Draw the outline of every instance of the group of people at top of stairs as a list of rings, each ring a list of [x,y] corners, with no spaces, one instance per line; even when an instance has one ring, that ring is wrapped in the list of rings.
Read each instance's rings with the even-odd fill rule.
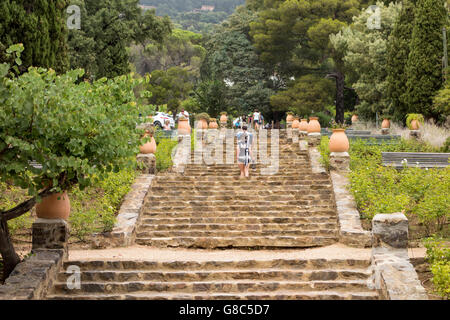
[[[233,120],[233,127],[237,129],[241,128],[244,126],[250,127],[256,130],[258,130],[261,128],[265,128],[264,122],[264,118],[261,112],[259,112],[257,108],[253,114],[252,114],[241,116]]]

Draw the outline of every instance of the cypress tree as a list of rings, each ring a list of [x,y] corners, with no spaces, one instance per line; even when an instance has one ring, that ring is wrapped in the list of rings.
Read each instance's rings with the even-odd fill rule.
[[[22,72],[27,70],[29,66],[36,66],[55,69],[59,73],[64,72],[68,67],[66,15],[65,10],[67,6],[67,0],[3,0],[0,9],[0,50],[4,51],[8,46],[18,43],[23,43],[25,49],[22,55],[23,65],[19,68]],[[0,56],[0,62],[2,62],[2,56]]]
[[[400,13],[388,42],[387,69],[388,74],[387,78],[388,82],[388,86],[387,90],[388,96],[391,101],[390,112],[397,121],[403,121],[408,111],[408,105],[406,101],[407,81],[406,67],[410,51],[410,44],[414,22],[415,12],[415,0],[404,0],[401,12]]]
[[[427,117],[433,117],[437,115],[432,111],[433,97],[443,84],[442,69],[443,46],[442,29],[446,24],[447,20],[447,12],[445,6],[445,0],[417,0],[409,57],[407,65],[407,95],[406,99],[410,113],[420,113]]]

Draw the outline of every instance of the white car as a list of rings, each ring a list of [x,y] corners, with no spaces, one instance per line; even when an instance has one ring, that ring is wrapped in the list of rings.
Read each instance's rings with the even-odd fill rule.
[[[170,126],[172,130],[175,129],[175,122],[172,116],[166,113],[162,112],[157,112],[155,116],[153,116],[153,123],[155,127],[158,126],[161,128],[163,128],[166,121],[169,120],[170,122]]]

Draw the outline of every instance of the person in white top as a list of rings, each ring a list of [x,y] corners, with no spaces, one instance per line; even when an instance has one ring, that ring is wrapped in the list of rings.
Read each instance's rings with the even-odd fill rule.
[[[187,119],[189,120],[189,113],[183,109],[180,110],[182,111],[178,114],[178,118],[181,118],[179,117],[183,116]]]
[[[258,130],[261,124],[261,113],[257,110],[259,109],[256,109],[253,115],[254,128],[257,130]]]

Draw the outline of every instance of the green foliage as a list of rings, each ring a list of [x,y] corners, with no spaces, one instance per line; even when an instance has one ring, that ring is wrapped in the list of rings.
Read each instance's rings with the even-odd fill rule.
[[[428,238],[424,243],[427,250],[427,260],[431,266],[431,271],[433,275],[433,283],[437,294],[446,299],[450,299],[450,249],[447,243],[441,239],[437,238]]]
[[[26,192],[27,191],[4,182],[0,182],[0,211],[10,210],[28,199]],[[30,214],[28,213],[16,219],[8,221],[9,232],[13,235],[19,230],[31,227],[31,223]]]
[[[325,137],[322,137],[321,142],[318,148],[321,154],[320,162],[321,162],[324,167],[328,170],[330,170],[330,156],[329,143],[329,139],[327,136],[323,136]]]
[[[388,84],[387,77],[388,75],[386,65],[388,39],[391,33],[401,7],[400,3],[392,3],[386,7],[381,1],[376,4],[381,9],[381,29],[376,29],[372,30],[367,27],[367,22],[371,14],[365,10],[353,19],[353,23],[335,35],[330,35],[330,41],[334,48],[343,59],[347,72],[352,75],[351,80],[352,87],[356,90],[361,103],[358,107],[361,111],[362,117],[366,119],[374,119],[377,112],[381,114],[388,105],[387,90]]]
[[[445,117],[450,116],[450,80],[447,80],[444,87],[439,91],[437,93],[433,101],[433,110],[434,112],[439,114],[443,117]]]
[[[245,8],[241,7],[232,15],[219,27],[215,31],[205,45],[207,49],[207,55],[204,63],[202,67],[202,74],[203,78],[209,78],[227,83],[225,102],[223,107],[232,106],[238,106],[238,110],[240,114],[248,114],[257,108],[264,114],[270,113],[270,96],[275,92],[270,88],[271,82],[269,78],[269,74],[260,60],[255,49],[250,40],[249,33],[249,24],[257,18],[257,14]]]
[[[187,70],[179,67],[172,67],[166,71],[160,70],[156,70],[151,73],[150,81],[146,87],[148,91],[152,92],[152,96],[148,100],[149,103],[155,105],[163,105],[167,104],[168,110],[176,114],[180,106],[180,101],[186,99],[189,93],[193,88],[193,77]]]
[[[445,7],[445,0],[417,0],[415,12],[415,18],[410,47],[411,48],[406,69],[407,69],[407,93],[406,98],[409,108],[409,112],[422,114],[427,117],[436,116],[432,109],[433,103],[433,98],[438,90],[442,87],[442,54],[443,50],[442,33],[442,28],[447,24],[447,11]]]
[[[444,224],[449,220],[450,209],[447,196],[450,192],[450,168],[438,169],[405,168],[399,171],[393,168],[381,166],[381,152],[436,152],[434,148],[413,141],[403,140],[399,143],[391,145],[371,146],[362,141],[353,141],[350,150],[352,171],[350,175],[351,189],[361,213],[366,217],[370,218],[379,213],[391,213],[403,211],[409,216],[415,217],[419,222],[425,226],[428,234],[438,231],[443,231]]]
[[[245,0],[163,0],[141,0],[139,3],[156,7],[156,13],[161,16],[167,15],[171,17],[175,24],[186,30],[202,33],[211,33],[215,26],[227,18],[234,10],[238,6],[244,4]],[[215,7],[213,12],[205,11],[196,12],[195,9],[199,9],[204,5],[210,5]]]
[[[288,89],[280,92],[270,98],[271,104],[276,111],[292,111],[298,114],[309,115],[325,110],[325,106],[333,103],[333,97],[332,93],[335,91],[333,82],[331,80],[313,75],[307,75],[301,77],[296,81],[290,85]]]
[[[65,72],[68,67],[67,38],[67,29],[66,25],[65,12],[69,2],[65,0],[54,1],[40,0],[33,1],[32,6],[29,0],[2,0],[0,6],[0,64],[8,61],[3,54],[8,47],[17,43],[23,43],[25,47],[22,58],[23,62],[19,68],[17,74],[25,72],[31,66],[50,68],[54,69],[59,73]]]
[[[133,90],[136,86],[143,83],[143,79],[135,79],[131,76],[123,76],[112,80],[102,79],[91,84],[87,82],[76,83],[83,74],[82,70],[74,70],[60,76],[56,75],[55,71],[38,68],[30,68],[28,72],[16,78],[6,78],[9,66],[4,64],[0,66],[0,139],[0,151],[2,155],[0,162],[0,179],[27,190],[30,196],[36,196],[44,185],[52,184],[53,191],[69,190],[74,184],[79,184],[81,189],[93,185],[104,178],[105,174],[112,171],[116,172],[131,165],[129,159],[137,154],[141,133],[135,129],[140,111]],[[29,164],[32,160],[42,164],[43,169],[38,169]]]
[[[161,70],[166,71],[174,67],[178,67],[188,72],[192,81],[198,79],[200,75],[200,68],[205,57],[206,51],[202,44],[202,35],[184,30],[174,29],[171,34],[166,37],[162,44],[154,43],[149,43],[144,47],[139,44],[132,46],[131,51],[131,61],[136,67],[137,72],[142,75],[153,72],[156,70]]]
[[[168,169],[173,165],[172,158],[172,154],[173,150],[178,144],[179,143],[175,140],[169,139],[162,139],[158,145],[157,147],[156,156],[156,163],[157,171],[160,172],[166,171]]]
[[[419,122],[420,124],[424,124],[424,119],[423,115],[419,114],[408,114],[407,116],[406,123],[407,127],[411,130],[412,129],[411,124],[412,121],[415,120]]]
[[[388,111],[394,115],[395,120],[403,122],[407,113],[409,112],[409,107],[406,101],[407,84],[408,76],[407,78],[406,67],[410,51],[410,44],[411,40],[415,14],[415,0],[404,0],[403,5],[389,40],[387,50],[386,70],[388,74],[387,79],[387,93],[391,103]]]
[[[103,77],[114,77],[129,73],[129,54],[126,48],[134,42],[145,45],[149,40],[158,43],[162,43],[164,39],[171,31],[171,23],[168,17],[162,18],[156,17],[153,11],[142,12],[138,5],[139,0],[129,0],[125,1],[107,0],[102,1],[94,0],[73,0],[70,4],[79,6],[81,10],[81,30],[70,30],[68,39],[69,47],[70,64],[71,68],[83,68],[86,72],[85,77],[89,79],[99,79]]]
[[[356,201],[360,213],[365,217],[370,219],[378,213],[384,213],[405,212],[409,217],[413,217],[424,226],[428,235],[438,232],[446,232],[445,227],[450,217],[450,204],[448,200],[448,194],[450,194],[450,168],[442,169],[405,168],[400,171],[390,167],[383,167],[381,161],[381,152],[436,152],[435,148],[414,141],[404,140],[396,144],[369,145],[364,140],[352,140],[350,149],[351,163],[351,172],[349,176],[351,185],[351,191]],[[319,147],[322,157],[322,162],[326,168],[329,168],[329,137],[323,137]]]
[[[216,79],[206,79],[201,82],[194,91],[195,95],[195,100],[197,101],[197,105],[199,105],[199,109],[209,114],[210,116],[215,117],[226,107],[226,102],[227,88],[224,82],[220,80]]]
[[[97,185],[87,188],[82,191],[78,188],[73,189],[70,194],[71,208],[70,222],[71,228],[71,235],[82,241],[95,232],[108,232],[112,230],[116,221],[115,217],[125,196],[131,189],[131,185],[133,184],[137,174],[134,168],[126,168],[116,173],[109,173],[104,180],[100,181]]]

